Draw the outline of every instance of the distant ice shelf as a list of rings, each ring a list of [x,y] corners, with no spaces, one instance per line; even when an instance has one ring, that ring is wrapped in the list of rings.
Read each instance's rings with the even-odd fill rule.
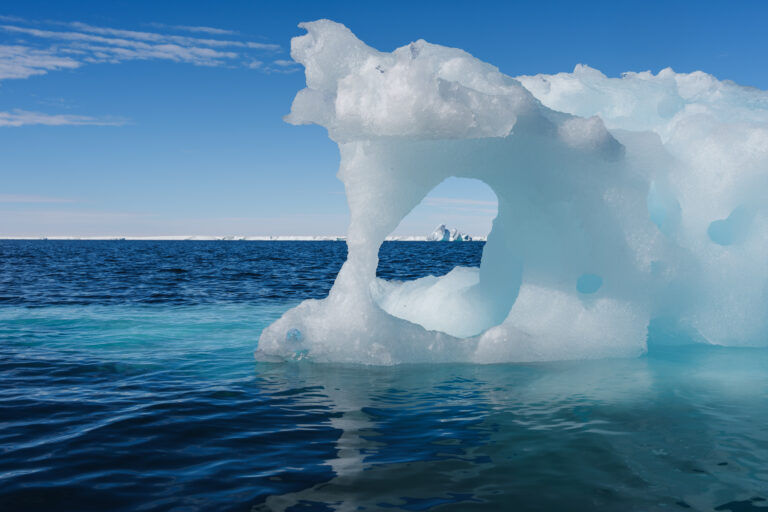
[[[77,240],[148,241],[346,241],[346,236],[326,235],[275,235],[253,236],[173,236],[102,236],[86,237],[52,236],[25,237],[15,236],[0,236],[0,240]],[[412,241],[417,242],[430,241],[429,236],[417,235],[394,235],[386,238],[386,241]],[[460,233],[465,238],[462,240],[484,241],[485,237],[468,235]]]

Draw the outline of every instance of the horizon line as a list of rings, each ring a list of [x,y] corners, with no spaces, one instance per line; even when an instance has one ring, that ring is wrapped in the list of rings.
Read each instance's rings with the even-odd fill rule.
[[[64,241],[68,240],[75,241],[79,240],[106,241],[346,241],[347,235],[271,235],[249,236],[221,236],[199,235],[172,235],[150,236],[124,236],[107,235],[103,236],[0,236],[0,240],[55,240]],[[393,235],[385,237],[384,241],[427,241],[427,235]],[[487,236],[478,236],[470,235],[473,241],[486,241]]]

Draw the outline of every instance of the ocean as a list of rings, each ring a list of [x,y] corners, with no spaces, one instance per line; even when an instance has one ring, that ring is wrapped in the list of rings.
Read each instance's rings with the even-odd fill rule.
[[[528,364],[358,366],[295,361],[286,363],[255,362],[253,355],[261,330],[302,299],[325,297],[347,253],[344,242],[0,241],[0,511],[266,511],[399,510],[423,511],[526,510],[685,511],[768,511],[768,349],[728,348],[697,344],[651,346],[641,358]],[[402,280],[446,273],[456,265],[478,266],[484,243],[385,242],[380,253],[379,277]]]

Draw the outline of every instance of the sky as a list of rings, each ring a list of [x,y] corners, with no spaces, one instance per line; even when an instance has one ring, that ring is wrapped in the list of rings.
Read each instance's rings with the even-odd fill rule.
[[[304,87],[303,69],[289,58],[290,38],[303,34],[297,23],[326,17],[347,25],[362,41],[386,52],[418,39],[463,49],[510,75],[568,72],[581,62],[616,77],[625,71],[658,71],[668,66],[681,73],[699,70],[742,84],[768,90],[768,69],[766,65],[768,2],[644,1],[580,2],[457,2],[207,1],[77,1],[4,0],[0,5],[0,237],[59,236],[176,236],[343,235],[349,219],[343,187],[335,176],[339,161],[338,150],[319,126],[290,126],[282,120],[296,92]],[[473,234],[485,234],[495,213],[495,196],[483,183],[452,179],[437,187],[400,226],[395,234],[426,234],[441,222]]]

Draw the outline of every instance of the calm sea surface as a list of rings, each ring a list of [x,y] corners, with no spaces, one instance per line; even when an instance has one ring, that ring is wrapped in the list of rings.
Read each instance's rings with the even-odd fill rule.
[[[255,363],[253,356],[260,330],[303,299],[325,297],[347,253],[344,242],[154,242],[0,241],[0,511],[111,511],[134,510],[215,511],[448,510],[767,511],[768,502],[768,350],[690,346],[654,348],[640,359],[515,365],[406,365],[384,368],[297,362],[282,364]],[[454,265],[478,266],[483,244],[385,243],[381,252],[380,277],[400,280],[447,273]]]

